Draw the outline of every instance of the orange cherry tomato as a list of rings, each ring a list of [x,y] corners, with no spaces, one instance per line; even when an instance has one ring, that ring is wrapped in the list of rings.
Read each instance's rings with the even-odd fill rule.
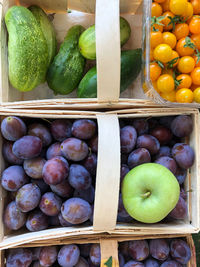
[[[164,12],[167,11],[169,11],[169,4],[170,0],[166,0],[165,2],[161,4],[162,8]]]
[[[173,71],[173,70],[169,68],[165,68],[162,70],[162,74],[168,74],[173,77],[174,72]]]
[[[176,102],[176,93],[173,89],[173,91],[166,93],[162,93],[160,94],[162,98],[168,101],[172,102]]]
[[[200,34],[194,34],[190,36],[192,37],[191,38],[194,42],[197,49],[200,49]]]
[[[177,15],[181,15],[184,14],[184,13],[187,8],[187,0],[170,0],[170,10],[173,14]]]
[[[177,39],[178,40],[182,38],[184,38],[189,35],[189,27],[187,23],[179,23],[175,25],[175,30],[173,32],[175,35]]]
[[[150,34],[150,41],[151,49],[153,49],[157,46],[163,42],[163,35],[160,31],[154,32],[153,30]]]
[[[178,81],[180,81],[180,83],[178,87],[177,88],[177,89],[186,88],[190,88],[192,83],[192,78],[187,74],[181,74],[177,76],[176,79]]]
[[[191,3],[189,1],[187,4],[187,8],[186,9],[182,15],[184,20],[186,20],[190,19],[193,15],[193,7]]]
[[[178,41],[176,46],[176,50],[180,56],[189,56],[193,54],[194,52],[195,45],[193,40],[190,39],[190,43],[194,45],[193,46],[194,48],[188,46],[186,47],[184,46],[188,44],[186,44],[187,36],[186,38],[182,38]]]
[[[176,37],[173,33],[169,32],[164,32],[163,34],[162,32],[163,42],[163,43],[167,44],[173,49],[176,45]]]
[[[200,87],[197,85],[193,84],[190,86],[190,90],[194,91],[197,87]]]
[[[192,34],[200,34],[200,16],[196,16],[198,15],[195,16],[194,15],[190,21],[189,25],[189,29]]]
[[[172,76],[168,74],[164,74],[160,76],[157,81],[157,87],[159,91],[163,93],[167,93],[173,91],[175,86],[174,80]]]
[[[157,87],[157,82],[155,81],[153,82],[152,83],[152,84],[155,90],[159,93],[160,93],[160,92]]]
[[[172,50],[172,57],[170,61],[168,62],[167,63],[167,67],[169,68],[173,68],[178,65],[179,61],[179,57],[178,53],[174,50]]]
[[[154,50],[154,55],[153,53],[155,60],[161,61],[162,63],[166,63],[170,61],[172,57],[172,50],[170,46],[166,44],[161,44],[157,46]]]
[[[193,56],[193,57],[195,61],[195,67],[200,67],[200,58],[199,61],[197,56]],[[197,61],[198,61],[198,62],[197,63]]]
[[[164,12],[162,16],[164,16],[164,20],[163,18],[162,23],[163,24],[165,25],[163,26],[165,31],[172,30],[173,26],[171,23],[169,26],[169,24],[171,21],[169,17],[173,18],[175,16],[172,12],[168,11],[166,12]]]
[[[179,89],[176,93],[176,101],[180,103],[192,103],[193,101],[194,96],[192,91],[190,89],[186,88],[181,88],[183,89]]]
[[[190,1],[193,7],[193,14],[200,14],[200,0],[192,0]]]
[[[183,56],[185,57],[181,57],[179,60],[178,65],[178,69],[180,72],[185,74],[188,73],[192,72],[195,66],[195,61],[193,57],[189,56]]]
[[[151,16],[153,17],[155,17],[153,16],[158,17],[162,15],[162,9],[161,5],[155,2],[152,3],[151,12]]]
[[[198,87],[194,90],[193,95],[194,93],[194,100],[195,102],[200,103],[200,87]]]
[[[156,31],[164,32],[163,31],[163,26],[162,25],[154,24],[155,25],[151,27],[151,31],[154,31],[154,27]]]
[[[150,66],[150,78],[152,82],[156,81],[159,77],[161,74],[162,70],[160,66],[156,63],[151,63]]]
[[[194,68],[195,69],[191,72],[190,76],[191,75],[192,80],[193,84],[198,85],[200,85],[200,67],[198,67]]]
[[[150,61],[153,61],[154,59],[153,55],[153,51],[154,50],[150,49]]]
[[[154,2],[161,3],[165,2],[165,0],[154,0]]]

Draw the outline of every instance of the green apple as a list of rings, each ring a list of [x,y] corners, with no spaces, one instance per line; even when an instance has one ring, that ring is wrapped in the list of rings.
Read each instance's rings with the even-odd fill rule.
[[[123,181],[122,188],[122,196],[124,207],[131,217],[141,222],[148,223],[155,223],[160,221],[168,215],[171,210],[175,207],[178,201],[180,193],[180,187],[176,178],[167,168],[159,164],[155,163],[146,163],[138,166],[132,169],[125,177]]]

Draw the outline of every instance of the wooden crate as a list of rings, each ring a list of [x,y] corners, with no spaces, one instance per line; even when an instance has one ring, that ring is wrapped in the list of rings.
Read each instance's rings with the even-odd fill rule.
[[[191,235],[182,236],[178,235],[179,236],[175,235],[153,236],[140,236],[138,237],[134,236],[130,236],[126,238],[119,236],[118,237],[114,236],[99,236],[99,237],[94,235],[93,238],[88,238],[80,239],[65,239],[53,240],[49,240],[49,242],[39,243],[35,243],[27,244],[24,246],[19,246],[22,248],[28,248],[35,247],[48,246],[55,245],[60,246],[58,245],[75,244],[81,244],[98,243],[100,244],[101,252],[101,267],[106,267],[105,263],[112,255],[112,267],[119,267],[118,256],[118,247],[119,243],[124,241],[139,240],[147,239],[162,238],[184,238],[189,246],[191,250],[191,258],[187,265],[187,267],[196,267],[196,255],[194,243]],[[0,253],[1,261],[1,267],[5,267],[6,260],[5,257],[5,250],[1,250]]]
[[[0,73],[1,77],[0,88],[0,101],[2,105],[14,108],[27,107],[59,108],[80,109],[113,108],[121,108],[134,106],[137,107],[158,106],[152,101],[147,99],[142,89],[141,76],[119,97],[120,77],[120,56],[119,33],[119,12],[129,21],[132,29],[132,34],[130,39],[123,49],[130,49],[137,48],[142,46],[142,21],[143,7],[142,0],[136,0],[132,1],[124,0],[112,0],[108,1],[96,0],[86,0],[82,1],[78,0],[62,0],[58,1],[48,0],[1,0],[0,10],[1,18],[1,66]],[[8,77],[7,46],[7,33],[4,21],[4,17],[7,9],[16,3],[26,6],[33,4],[38,4],[48,12],[56,12],[53,22],[59,44],[62,42],[66,33],[71,26],[75,24],[80,24],[86,27],[96,23],[97,49],[98,92],[98,98],[84,99],[76,98],[76,91],[66,96],[54,96],[53,91],[49,89],[46,83],[39,86],[31,92],[22,93],[15,89],[9,84]],[[105,31],[105,24],[108,29],[112,27],[112,31]],[[73,9],[71,13],[66,12],[67,8]]]
[[[97,168],[93,226],[67,227],[54,228],[37,232],[17,231],[10,233],[5,229],[1,220],[0,224],[1,229],[0,236],[1,240],[0,249],[11,246],[17,246],[22,244],[44,240],[57,239],[64,237],[91,236],[94,234],[106,233],[118,235],[135,235],[139,236],[143,235],[168,234],[185,234],[194,233],[199,231],[199,222],[200,218],[199,213],[199,140],[199,112],[195,109],[178,108],[174,109],[170,108],[162,108],[161,110],[155,109],[136,109],[117,111],[109,111],[105,113],[88,111],[33,110],[23,109],[14,110],[0,109],[0,116],[12,115],[25,117],[54,118],[90,118],[97,119],[98,125],[98,134],[99,138],[98,151],[98,163]],[[184,186],[186,190],[193,189],[189,193],[187,202],[189,213],[188,219],[182,221],[174,221],[170,223],[159,223],[153,224],[131,223],[127,224],[123,223],[116,223],[118,203],[120,172],[120,144],[119,123],[118,119],[123,118],[154,117],[179,115],[186,114],[191,116],[194,124],[194,128],[189,140],[184,140],[193,147],[196,156],[194,164],[190,170]],[[0,214],[2,219],[3,206],[6,199],[6,192],[1,188],[0,194],[1,198],[0,207]],[[5,168],[2,158],[1,171]]]

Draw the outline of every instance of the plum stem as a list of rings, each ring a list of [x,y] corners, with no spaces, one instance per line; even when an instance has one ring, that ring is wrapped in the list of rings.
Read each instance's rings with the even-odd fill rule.
[[[151,192],[147,192],[141,195],[143,198],[146,198],[150,196],[151,194]]]

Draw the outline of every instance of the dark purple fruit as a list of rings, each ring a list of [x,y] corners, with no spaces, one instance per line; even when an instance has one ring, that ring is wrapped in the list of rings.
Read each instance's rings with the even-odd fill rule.
[[[91,246],[91,244],[81,244],[79,245],[80,253],[81,256],[86,258],[89,257],[90,250]]]
[[[181,168],[186,169],[190,168],[193,165],[195,157],[194,151],[189,145],[182,143],[178,143],[174,145],[172,149],[172,155],[173,157]]]
[[[69,227],[74,225],[66,221],[63,217],[61,213],[59,213],[58,217],[60,225],[64,227]]]
[[[75,266],[76,267],[89,267],[89,265],[87,261],[87,260],[82,257],[79,257],[79,260]]]
[[[96,131],[96,129],[97,127],[95,122],[91,120],[87,119],[79,119],[74,122],[72,126],[72,135],[77,138],[85,140],[89,139],[93,137]]]
[[[120,193],[119,197],[118,210],[118,215],[121,217],[129,217],[129,215],[126,211],[123,204],[122,196]]]
[[[69,198],[72,197],[74,190],[71,186],[68,181],[68,179],[65,179],[64,181],[59,184],[55,185],[50,185],[51,190],[56,194],[61,197],[65,198]]]
[[[23,137],[14,142],[12,150],[13,154],[17,157],[23,159],[30,159],[39,156],[42,150],[42,143],[41,139],[35,136],[34,136],[27,135]]]
[[[135,241],[130,241],[129,244],[129,254],[132,258],[134,260],[138,261],[142,261],[146,259],[149,255],[149,246],[146,240],[133,240]]]
[[[34,261],[35,261],[39,259],[40,252],[42,248],[40,247],[35,247],[37,248],[32,248],[32,254],[33,258],[32,256],[33,260]]]
[[[155,159],[157,159],[164,156],[171,157],[171,151],[170,147],[166,146],[161,146],[159,151],[158,154],[155,155]]]
[[[137,137],[137,133],[134,127],[130,126],[124,126],[120,131],[121,148],[121,153],[130,153],[134,148],[136,144]]]
[[[184,137],[188,136],[192,133],[193,129],[193,123],[191,117],[190,117],[186,115],[180,115],[176,117],[175,117],[171,124],[171,130],[174,135],[178,137]]]
[[[92,176],[95,176],[96,175],[97,163],[97,158],[96,154],[92,153],[93,154],[88,155],[84,160],[82,163],[82,164],[89,172]]]
[[[160,164],[167,168],[175,175],[177,170],[177,165],[174,159],[170,157],[165,156],[158,158],[155,162],[155,163]]]
[[[49,246],[47,247],[42,247],[41,252],[40,250],[39,260],[40,264],[45,267],[52,266],[57,259],[57,250],[56,246]]]
[[[98,151],[98,136],[94,136],[94,137],[90,139],[88,143],[90,148],[91,148],[92,152],[97,153]]]
[[[154,259],[150,259],[152,258],[148,259],[144,262],[144,266],[147,267],[159,267],[160,265],[158,261]]]
[[[147,134],[149,129],[149,127],[147,119],[134,119],[133,123],[133,127],[136,129],[138,136],[140,135]]]
[[[25,124],[20,118],[12,116],[11,116],[4,118],[1,124],[1,132],[3,136],[6,140],[12,141],[16,141],[17,140],[26,134],[27,129]]]
[[[158,260],[163,261],[167,259],[169,254],[169,246],[165,239],[151,239],[149,245],[150,253],[152,257]]]
[[[160,267],[182,267],[182,265],[176,261],[172,260],[168,260],[170,261],[166,261],[160,265],[162,266]]]
[[[15,201],[11,201],[6,207],[5,212],[4,210],[4,215],[3,219],[5,226],[11,230],[17,230],[21,228],[26,222],[26,214],[21,212],[17,207]]]
[[[46,162],[46,160],[40,157],[36,157],[38,158],[24,160],[24,162],[23,166],[26,173],[26,174],[32,178],[37,179],[42,179],[42,171],[44,166]]]
[[[175,175],[180,185],[183,184],[187,176],[187,171],[178,167]]]
[[[56,216],[49,216],[48,220],[49,218],[49,225],[54,226],[60,226],[60,223],[58,215]]]
[[[88,148],[87,144],[79,139],[75,138],[69,138],[65,140],[61,143],[61,150],[64,156],[69,160],[75,161],[80,161],[86,158],[88,154]]]
[[[101,261],[101,256],[100,245],[98,244],[92,244],[90,249],[90,253],[89,256],[91,261],[95,266],[99,266]]]
[[[157,154],[160,148],[160,144],[158,140],[153,136],[151,135],[146,134],[139,136],[137,140],[137,145],[136,143],[137,148],[145,148],[149,151],[151,155],[153,155]]]
[[[150,134],[156,138],[159,142],[161,145],[165,145],[165,144],[169,143],[172,138],[172,133],[170,129],[164,126],[157,126],[157,127],[151,130]]]
[[[78,198],[84,199],[85,200],[91,204],[94,203],[95,191],[93,186],[91,186],[86,190],[81,190],[79,191],[75,190],[73,196],[73,197]]]
[[[28,182],[28,178],[24,171],[22,167],[17,165],[14,165],[9,167],[3,171],[1,181],[2,187],[8,191],[16,191],[20,188],[25,184]]]
[[[38,123],[35,123],[30,125],[28,131],[28,135],[36,136],[40,138],[42,142],[43,147],[45,147],[51,144],[52,140],[52,137],[48,128],[42,124]]]
[[[35,211],[30,212],[26,222],[26,226],[29,231],[38,231],[43,230],[48,228],[48,216],[45,215],[45,214],[38,210],[33,210]]]
[[[88,172],[86,168],[81,165],[77,164],[72,164],[70,167],[69,171],[69,175],[68,180],[70,185],[75,189],[79,191],[82,190],[86,190],[91,186],[92,180],[90,173]]]
[[[47,160],[52,159],[54,157],[58,156],[62,156],[61,148],[60,147],[61,143],[57,142],[55,143],[48,147],[50,148],[47,149],[46,156]]]
[[[30,249],[20,248],[16,248],[18,249],[10,249],[8,253],[8,255],[6,261],[6,267],[27,267],[31,265],[32,261],[32,253]]]
[[[144,264],[143,263],[131,260],[127,262],[124,266],[125,267],[144,267]]]
[[[53,121],[51,125],[51,133],[55,140],[62,142],[63,141],[67,138],[71,137],[71,130],[72,124],[70,120],[63,119],[59,119],[54,121]]]
[[[23,212],[27,212],[32,210],[36,208],[38,205],[40,201],[41,196],[41,192],[39,188],[36,184],[29,183],[21,187],[18,191],[16,197],[16,204],[19,209]]]
[[[144,163],[148,163],[151,162],[151,156],[149,152],[146,148],[139,148],[135,150],[130,153],[128,159],[128,165],[130,169],[131,169],[139,165]]]
[[[58,254],[58,258],[57,259],[60,266],[65,267],[71,267],[77,264],[80,256],[80,251],[77,245],[72,244],[70,245],[66,245],[61,248]]]
[[[120,253],[118,253],[119,265],[119,267],[123,267],[125,265],[125,261],[124,256]]]
[[[41,192],[41,194],[43,194],[48,191],[49,191],[49,185],[46,184],[43,179],[31,179],[31,183],[36,184],[39,188]]]
[[[188,245],[184,240],[178,239],[173,239],[170,245],[170,253],[174,260],[175,260],[182,264],[187,264],[191,257],[191,251]]]
[[[57,156],[47,161],[44,166],[43,169],[42,174],[43,172],[43,178],[46,184],[53,185],[59,184],[67,178],[69,173],[69,166],[67,160],[60,156]]]
[[[66,201],[63,204],[61,208],[61,212],[64,219],[69,222],[73,224],[80,224],[88,220],[89,219],[92,212],[91,205],[86,201],[82,199],[78,198],[71,198]]]
[[[42,197],[39,206],[42,212],[45,214],[49,216],[55,216],[59,214],[61,209],[62,201],[57,195],[52,192],[46,192]]]
[[[188,214],[188,210],[186,202],[182,197],[179,197],[178,203],[177,203],[175,207],[169,214],[169,216],[175,219],[182,219],[182,220],[186,218]]]
[[[18,158],[14,155],[12,151],[13,143],[8,141],[7,141],[3,143],[2,152],[4,159],[9,163],[15,165],[21,165],[23,163],[23,159]]]

